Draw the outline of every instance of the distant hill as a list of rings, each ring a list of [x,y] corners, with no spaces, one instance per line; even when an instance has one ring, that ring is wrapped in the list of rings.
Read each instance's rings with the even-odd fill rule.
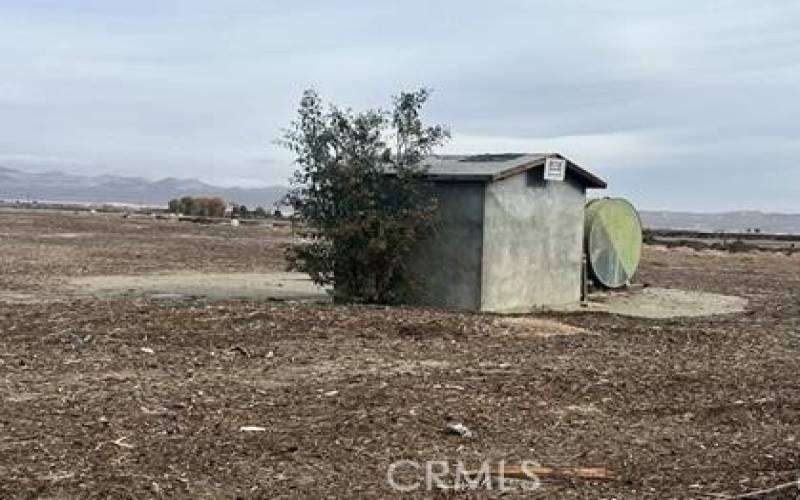
[[[108,175],[84,176],[55,171],[45,172],[26,172],[0,166],[0,200],[24,200],[107,203],[125,203],[149,205],[166,205],[170,199],[186,195],[194,196],[205,195],[219,196],[227,201],[246,205],[251,208],[258,206],[269,207],[286,193],[286,186],[273,186],[262,188],[218,187],[193,179],[167,178],[154,181],[143,178]],[[651,229],[679,229],[703,231],[744,231],[755,228],[765,233],[783,233],[800,234],[800,214],[767,213],[755,211],[747,211],[716,213],[699,213],[664,211],[640,211],[644,226]]]
[[[9,200],[31,200],[73,202],[126,203],[149,205],[166,205],[171,198],[187,195],[211,195],[221,197],[227,201],[246,205],[250,207],[261,206],[268,208],[285,194],[286,188],[282,186],[273,186],[262,188],[228,188],[210,185],[196,179],[167,178],[154,181],[139,177],[129,177],[108,175],[86,176],[65,173],[60,171],[42,172],[25,172],[10,168],[0,167],[0,199]]]
[[[800,214],[767,213],[756,211],[748,211],[713,213],[699,213],[660,211],[640,211],[644,227],[651,229],[679,229],[703,231],[715,231],[744,232],[750,229],[758,229],[763,233],[781,233],[800,234]]]

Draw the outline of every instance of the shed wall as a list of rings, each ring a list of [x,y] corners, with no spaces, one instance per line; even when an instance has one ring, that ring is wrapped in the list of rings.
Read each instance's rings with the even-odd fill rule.
[[[435,187],[439,205],[439,220],[433,235],[420,242],[410,260],[410,269],[419,286],[412,301],[418,304],[432,305],[449,308],[479,310],[481,302],[481,280],[484,183],[478,182],[437,182]]]
[[[485,194],[481,301],[481,310],[500,312],[524,312],[540,307],[576,302],[580,300],[585,190],[571,175],[563,182],[544,181],[542,169],[533,169],[487,185]]]

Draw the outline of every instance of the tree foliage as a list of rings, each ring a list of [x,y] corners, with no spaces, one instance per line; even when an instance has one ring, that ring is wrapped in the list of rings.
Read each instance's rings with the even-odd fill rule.
[[[298,117],[284,133],[281,143],[295,155],[297,168],[292,179],[289,201],[314,237],[292,247],[288,255],[292,268],[307,272],[317,284],[333,285],[335,300],[356,302],[394,303],[403,301],[416,286],[407,269],[408,257],[416,242],[431,228],[436,216],[436,200],[430,187],[425,181],[420,161],[449,137],[447,129],[441,126],[426,126],[420,114],[430,94],[426,88],[393,97],[393,111],[369,110],[358,113],[332,106],[326,110],[318,94],[312,90],[304,92],[298,111]]]
[[[269,214],[267,212],[262,206],[257,206],[254,210],[249,210],[247,206],[233,203],[231,211],[231,217],[239,219],[250,219],[267,218]]]
[[[231,217],[239,219],[245,219],[249,218],[251,213],[248,209],[246,205],[233,204],[231,212]]]
[[[173,199],[168,202],[168,212],[193,216],[214,217],[223,217],[225,213],[226,205],[225,201],[218,197],[198,197],[184,196],[179,199]]]

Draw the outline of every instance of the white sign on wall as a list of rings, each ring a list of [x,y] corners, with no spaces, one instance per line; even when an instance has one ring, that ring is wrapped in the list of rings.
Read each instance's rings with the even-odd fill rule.
[[[565,181],[566,165],[566,160],[557,158],[547,158],[545,163],[544,172],[544,179],[550,181]]]

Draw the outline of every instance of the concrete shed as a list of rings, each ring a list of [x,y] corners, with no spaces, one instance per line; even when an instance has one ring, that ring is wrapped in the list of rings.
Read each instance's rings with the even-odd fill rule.
[[[586,189],[607,187],[605,181],[558,154],[493,154],[466,156],[437,156],[426,159],[427,176],[434,184],[440,207],[440,219],[433,235],[419,244],[411,259],[410,267],[419,285],[415,303],[459,309],[501,312],[523,312],[543,307],[573,303],[580,300]],[[564,180],[545,180],[544,170],[548,158],[567,160]]]

